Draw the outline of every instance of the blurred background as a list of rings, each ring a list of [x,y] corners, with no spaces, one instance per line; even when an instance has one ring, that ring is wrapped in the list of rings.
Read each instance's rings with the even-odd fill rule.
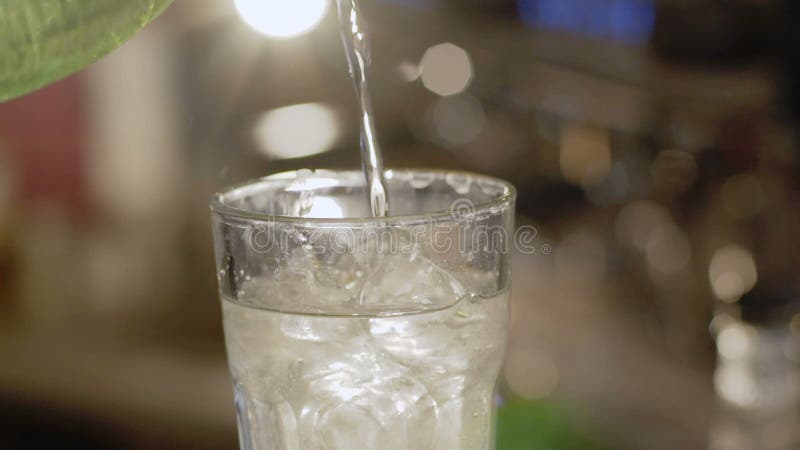
[[[536,226],[535,254],[514,256],[513,326],[502,388],[498,450],[633,450],[787,450],[800,448],[800,279],[800,192],[797,132],[800,103],[800,3],[791,0],[361,0],[373,35],[373,96],[387,167],[458,168],[507,178],[519,188],[518,224]],[[288,17],[243,0],[176,0],[166,14],[118,51],[71,78],[0,107],[0,448],[163,449],[236,449],[237,441],[230,383],[225,362],[207,203],[211,194],[227,185],[282,170],[359,167],[357,107],[339,38],[334,5],[324,0],[291,0],[274,7],[292,12]]]

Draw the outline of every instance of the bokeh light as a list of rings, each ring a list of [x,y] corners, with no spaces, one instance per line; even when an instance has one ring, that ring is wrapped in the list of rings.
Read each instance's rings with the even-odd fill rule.
[[[473,68],[471,60],[467,52],[453,43],[443,43],[430,47],[424,54],[420,63],[421,77],[424,86],[431,91],[442,96],[454,95],[465,91],[469,86],[473,78]]]
[[[757,281],[757,271],[755,262],[751,252],[737,245],[731,245],[718,249],[713,256],[709,268],[709,280],[715,296],[722,301],[731,303],[737,301],[754,287]]]
[[[287,39],[307,33],[317,26],[327,13],[329,6],[329,0],[234,0],[236,8],[243,21],[252,28],[262,34],[275,39]]]
[[[714,335],[718,335],[723,330],[730,326],[735,325],[737,321],[734,317],[729,314],[725,313],[716,313],[712,319],[709,325],[709,331]]]
[[[738,324],[733,324],[726,327],[720,331],[717,337],[717,348],[720,355],[725,358],[730,359],[741,359],[747,357],[750,353],[752,345],[751,340],[751,335],[755,330]]]
[[[303,157],[321,153],[331,149],[340,138],[340,126],[337,114],[330,108],[325,105],[317,103],[308,103],[280,108],[267,112],[257,119],[253,131],[258,151],[273,159],[286,159]]]
[[[396,69],[399,76],[402,81],[407,82],[412,82],[418,80],[421,74],[420,68],[418,64],[408,61],[403,61],[398,65]]]
[[[718,368],[714,376],[714,383],[716,391],[721,397],[729,402],[742,407],[752,406],[757,401],[757,388],[752,372],[747,366],[738,365],[726,365]]]

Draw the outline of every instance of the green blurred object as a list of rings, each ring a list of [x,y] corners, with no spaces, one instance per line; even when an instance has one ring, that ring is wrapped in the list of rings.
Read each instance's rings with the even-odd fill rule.
[[[118,47],[163,12],[173,0],[0,0],[0,102],[28,93],[76,72]]]
[[[531,402],[519,400],[510,400],[498,409],[497,450],[609,450],[608,446],[603,444],[583,427],[576,423],[576,419],[569,414],[566,410],[552,403],[543,401]]]

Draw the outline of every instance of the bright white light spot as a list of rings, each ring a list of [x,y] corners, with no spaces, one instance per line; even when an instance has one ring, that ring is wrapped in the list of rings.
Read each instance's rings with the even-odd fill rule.
[[[750,354],[751,348],[751,335],[752,331],[740,325],[733,325],[727,327],[720,332],[717,338],[717,348],[720,355],[728,359],[741,359],[746,357]]]
[[[479,101],[467,94],[463,95],[443,98],[435,103],[429,113],[429,119],[435,140],[439,142],[444,146],[449,148],[463,145],[473,141],[480,133],[485,123],[485,113]]]
[[[259,151],[274,159],[284,159],[304,157],[324,152],[330,149],[339,138],[340,130],[339,123],[336,113],[325,105],[314,103],[279,108],[268,112],[257,119],[254,130],[254,135]]]
[[[421,76],[423,84],[427,89],[441,96],[446,96],[460,93],[467,89],[473,79],[473,67],[468,53],[461,48],[451,43],[443,43],[431,47],[425,52],[420,62]]]
[[[757,281],[757,270],[752,254],[747,250],[737,245],[731,245],[718,249],[713,256],[709,268],[709,281],[716,297],[725,302],[733,302],[737,301],[754,287]]]
[[[236,9],[245,23],[255,30],[267,36],[278,39],[285,39],[295,37],[307,33],[318,25],[327,12],[329,5],[329,0],[235,0]]]

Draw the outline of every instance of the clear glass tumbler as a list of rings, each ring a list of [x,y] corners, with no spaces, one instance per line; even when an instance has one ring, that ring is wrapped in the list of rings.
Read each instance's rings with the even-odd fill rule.
[[[386,171],[392,217],[370,218],[363,173],[307,170],[270,176],[220,193],[212,200],[212,217],[227,350],[234,386],[241,448],[252,450],[382,449],[401,450],[485,450],[494,448],[494,393],[505,350],[508,322],[509,248],[512,242],[515,192],[510,184],[493,178],[465,173],[426,171]]]

